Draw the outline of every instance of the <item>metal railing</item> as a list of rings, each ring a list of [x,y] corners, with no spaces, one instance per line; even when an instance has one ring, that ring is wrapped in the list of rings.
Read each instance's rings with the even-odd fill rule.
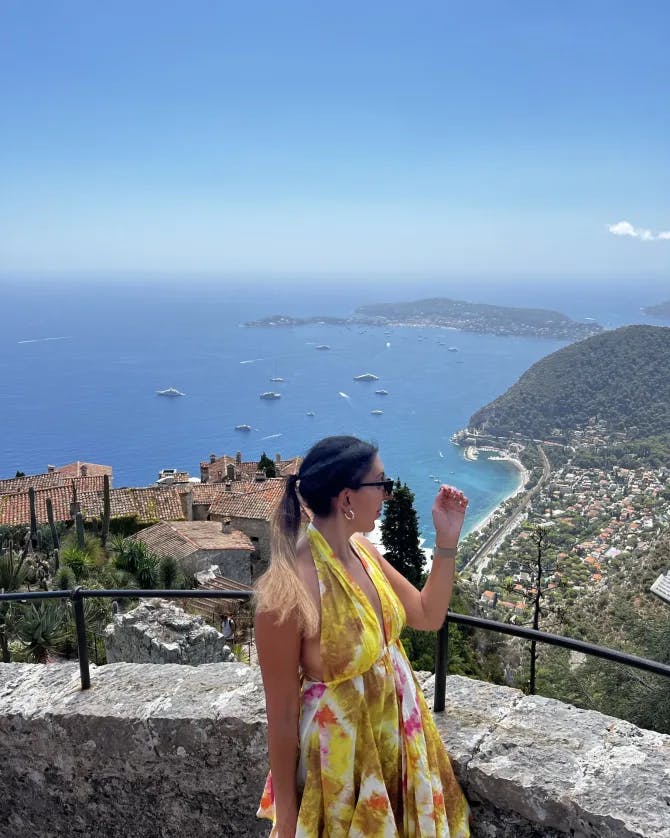
[[[433,708],[437,713],[445,710],[446,681],[448,668],[448,624],[453,623],[515,636],[528,640],[557,646],[633,667],[670,678],[670,665],[621,652],[576,639],[486,619],[450,612],[437,635],[435,663],[435,687]],[[249,600],[253,595],[252,591],[190,589],[186,590],[162,589],[129,589],[89,590],[79,587],[72,590],[0,593],[0,601],[26,601],[48,599],[67,599],[72,602],[76,631],[82,691],[91,687],[87,639],[83,601],[88,598],[136,599],[145,598],[178,599],[226,599]]]
[[[528,640],[557,646],[633,667],[670,678],[670,665],[603,647],[587,642],[564,636],[482,618],[459,614],[449,611],[443,627],[437,633],[435,665],[435,686],[433,710],[441,713],[445,708],[446,682],[448,667],[448,624],[453,623],[515,636]]]
[[[89,590],[79,587],[73,590],[64,590],[40,592],[14,592],[0,595],[0,601],[23,601],[49,599],[68,599],[72,602],[76,631],[81,684],[82,690],[90,689],[90,671],[83,599],[96,597],[118,599],[126,598],[197,599],[235,599],[239,600],[250,599],[253,595],[253,591],[227,590],[216,591],[199,589],[176,590],[172,589],[109,589],[103,590],[97,589]]]

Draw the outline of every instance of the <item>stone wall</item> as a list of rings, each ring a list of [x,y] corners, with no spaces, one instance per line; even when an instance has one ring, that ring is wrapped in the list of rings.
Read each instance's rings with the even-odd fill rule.
[[[201,617],[186,613],[183,609],[165,600],[155,599],[141,601],[139,606],[128,612],[114,615],[112,622],[105,628],[104,639],[107,663],[119,662],[163,664],[173,663],[195,666],[207,663],[227,662],[236,660],[222,634],[206,623]]]
[[[259,670],[236,663],[198,666],[113,664],[91,670],[91,690],[80,691],[77,663],[58,665],[0,664],[0,751],[4,760],[0,778],[0,821],[3,835],[54,838],[64,835],[115,838],[188,838],[268,835],[268,826],[253,817],[266,773],[264,702]],[[473,809],[473,838],[652,838],[670,838],[670,737],[645,731],[614,718],[453,675],[447,682],[447,707],[437,723]],[[430,695],[432,679],[424,685]]]
[[[239,530],[247,535],[255,545],[256,551],[251,555],[252,569],[252,577],[255,581],[268,567],[271,553],[270,542],[270,522],[262,519],[238,517],[228,515],[222,516],[212,515],[210,520],[229,520],[233,529]]]

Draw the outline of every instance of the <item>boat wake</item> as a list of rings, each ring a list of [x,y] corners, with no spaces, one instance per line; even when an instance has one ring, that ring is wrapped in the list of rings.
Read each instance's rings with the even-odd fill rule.
[[[58,341],[72,339],[72,336],[58,336],[56,337],[47,337],[31,339],[26,339],[17,341],[18,344],[28,344],[41,342]]]

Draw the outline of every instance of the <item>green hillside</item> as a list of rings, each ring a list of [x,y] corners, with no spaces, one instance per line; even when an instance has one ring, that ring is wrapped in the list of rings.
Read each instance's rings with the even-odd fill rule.
[[[605,422],[610,431],[626,431],[631,440],[662,436],[670,433],[670,328],[638,325],[609,331],[565,347],[536,363],[504,394],[475,413],[470,419],[469,427],[497,435],[509,435],[515,432],[534,438],[547,438],[555,427],[564,430],[582,428],[592,416]]]

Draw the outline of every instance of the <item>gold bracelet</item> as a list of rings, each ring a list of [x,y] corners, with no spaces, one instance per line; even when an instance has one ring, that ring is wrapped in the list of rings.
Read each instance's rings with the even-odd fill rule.
[[[441,547],[436,543],[434,547],[433,554],[434,558],[456,558],[457,552],[457,547]]]

